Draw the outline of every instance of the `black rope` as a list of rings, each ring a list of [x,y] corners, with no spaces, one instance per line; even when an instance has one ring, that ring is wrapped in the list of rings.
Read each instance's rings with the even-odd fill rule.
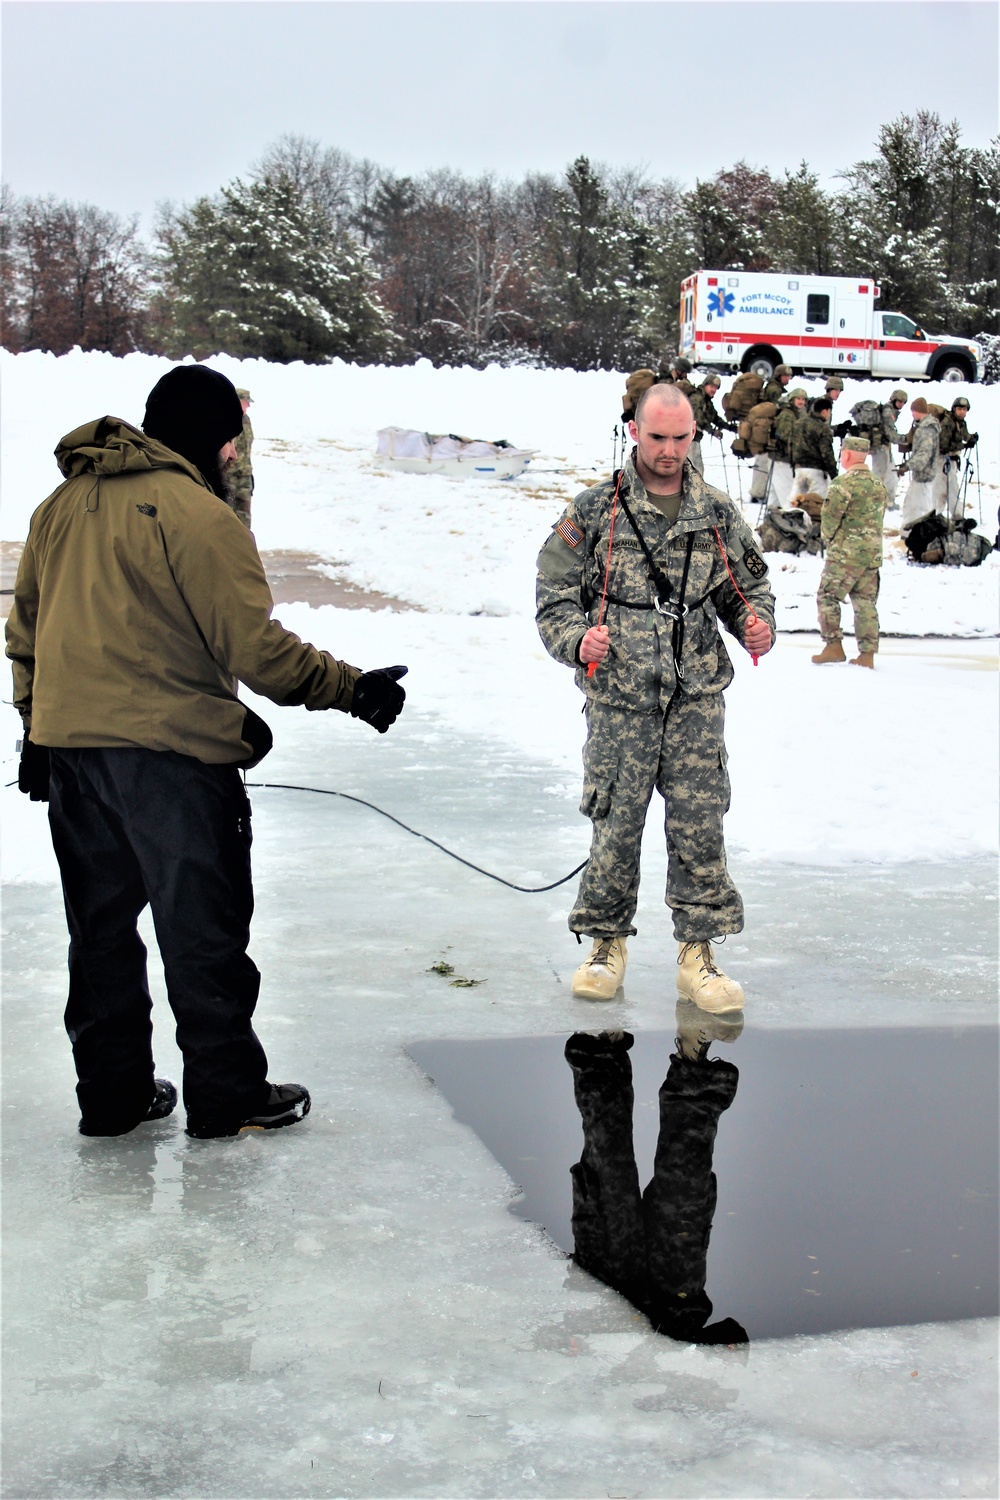
[[[581,872],[589,861],[585,860],[567,875],[556,881],[541,887],[527,887],[516,884],[481,867],[464,858],[429,836],[414,829],[395,816],[373,803],[357,796],[339,791],[313,787],[275,783],[259,783],[246,781],[245,786],[256,789],[275,789],[299,791],[338,797],[368,808],[383,816],[413,836],[419,838],[468,868],[515,891],[532,894],[550,891],[566,883]]]

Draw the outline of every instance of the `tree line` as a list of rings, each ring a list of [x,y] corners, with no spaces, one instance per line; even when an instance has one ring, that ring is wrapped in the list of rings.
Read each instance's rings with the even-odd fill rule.
[[[881,127],[873,156],[843,171],[837,191],[826,191],[805,161],[779,178],[742,160],[691,188],[633,167],[606,167],[579,156],[561,176],[531,172],[517,182],[441,169],[407,177],[300,136],[285,135],[270,146],[245,176],[188,205],[160,205],[150,240],[142,238],[138,221],[89,205],[3,193],[0,202],[0,311],[3,346],[10,349],[141,351],[202,358],[219,352],[278,361],[407,363],[421,357],[442,364],[525,363],[583,369],[636,367],[676,350],[680,281],[699,268],[874,277],[884,306],[902,309],[928,328],[971,336],[999,334],[1000,141],[983,150],[964,145],[958,124],[925,110]]]

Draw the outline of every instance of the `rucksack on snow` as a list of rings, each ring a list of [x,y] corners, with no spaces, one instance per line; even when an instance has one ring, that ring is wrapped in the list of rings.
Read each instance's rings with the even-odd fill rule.
[[[722,396],[722,408],[727,419],[731,421],[740,421],[748,415],[753,406],[759,402],[763,384],[762,377],[752,372],[747,372],[737,377],[731,390]]]

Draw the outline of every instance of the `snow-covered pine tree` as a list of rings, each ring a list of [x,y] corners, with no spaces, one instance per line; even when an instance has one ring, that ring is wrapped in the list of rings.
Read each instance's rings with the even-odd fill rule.
[[[217,352],[281,362],[319,363],[337,357],[368,363],[391,357],[397,345],[388,317],[373,291],[365,252],[354,242],[332,236],[328,220],[289,179],[235,180],[213,198],[204,198],[166,218],[159,228],[164,299],[169,314],[165,340],[169,353],[202,357]]]

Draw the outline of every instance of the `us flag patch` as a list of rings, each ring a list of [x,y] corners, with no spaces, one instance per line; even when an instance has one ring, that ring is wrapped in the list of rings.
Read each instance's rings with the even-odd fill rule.
[[[583,534],[570,519],[564,518],[555,528],[557,533],[571,548],[575,548],[583,539]]]

